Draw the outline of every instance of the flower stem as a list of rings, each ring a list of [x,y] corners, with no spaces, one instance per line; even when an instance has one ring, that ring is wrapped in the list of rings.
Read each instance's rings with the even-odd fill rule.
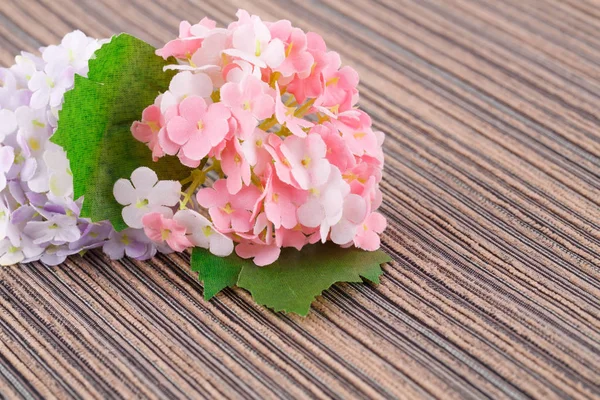
[[[303,118],[314,103],[316,99],[317,98],[313,98],[308,101],[301,106],[301,107],[296,110],[295,115],[295,116],[299,118]]]

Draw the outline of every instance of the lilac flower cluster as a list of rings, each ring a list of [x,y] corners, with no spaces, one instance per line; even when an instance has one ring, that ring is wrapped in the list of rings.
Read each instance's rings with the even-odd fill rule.
[[[88,61],[103,42],[88,37],[79,30],[65,35],[61,44],[40,49],[41,57],[25,52],[15,58],[15,64],[9,68],[0,68],[0,266],[39,260],[49,265],[55,265],[64,261],[67,256],[93,248],[102,247],[113,260],[126,255],[140,259],[151,258],[158,250],[141,229],[131,229],[121,232],[115,232],[109,222],[93,223],[79,216],[83,198],[73,199],[73,180],[66,155],[62,148],[49,140],[57,127],[58,112],[61,108],[65,92],[72,88],[75,74],[86,76],[88,71]]]

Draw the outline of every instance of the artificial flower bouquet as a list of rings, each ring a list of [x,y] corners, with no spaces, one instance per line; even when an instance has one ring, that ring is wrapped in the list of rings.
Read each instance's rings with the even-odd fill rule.
[[[66,35],[60,45],[41,48],[41,57],[23,52],[12,67],[0,69],[0,221],[0,264],[5,265],[38,260],[51,266],[63,262],[66,257],[100,247],[112,260],[127,256],[143,261],[158,253],[182,252],[192,248],[191,267],[203,282],[207,300],[225,287],[237,285],[250,291],[257,302],[277,310],[306,314],[315,297],[337,281],[361,282],[361,277],[377,283],[381,266],[390,259],[378,249],[386,221],[377,210],[383,199],[379,187],[383,165],[383,133],[373,130],[370,117],[358,108],[358,73],[348,66],[342,67],[338,53],[328,50],[321,36],[293,27],[289,21],[266,22],[240,9],[237,21],[222,29],[206,17],[195,25],[182,21],[178,37],[158,50],[131,35],[121,34],[109,40],[95,40],[78,31]]]

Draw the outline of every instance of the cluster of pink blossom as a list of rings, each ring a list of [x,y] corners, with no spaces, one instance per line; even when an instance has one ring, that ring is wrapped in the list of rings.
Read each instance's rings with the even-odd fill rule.
[[[65,36],[60,44],[40,49],[41,57],[26,53],[17,56],[14,65],[9,68],[0,68],[0,265],[7,265],[38,260],[50,265],[62,263],[68,255],[76,254],[88,249],[102,246],[112,259],[122,257],[124,253],[141,258],[149,258],[155,254],[157,246],[139,229],[116,233],[108,222],[94,224],[79,216],[83,199],[73,199],[73,181],[68,160],[62,148],[49,141],[57,126],[58,112],[62,105],[64,93],[72,88],[75,74],[86,76],[90,58],[103,42],[88,37],[78,30]]]
[[[376,211],[381,202],[380,182],[383,168],[383,133],[373,130],[370,117],[356,107],[358,99],[358,73],[347,65],[342,68],[339,53],[328,51],[321,36],[293,27],[289,21],[266,22],[240,9],[237,21],[219,29],[214,21],[205,18],[197,24],[181,23],[179,37],[156,52],[164,58],[175,57],[179,63],[167,68],[177,70],[168,91],[159,95],[132,127],[134,137],[148,145],[155,160],[167,155],[177,156],[182,163],[194,169],[190,177],[182,182],[158,182],[152,171],[141,170],[129,181],[121,180],[115,188],[116,199],[124,206],[123,217],[132,228],[144,227],[147,236],[178,251],[191,246],[210,247],[215,254],[228,255],[234,249],[241,258],[253,258],[256,265],[268,265],[278,258],[282,247],[302,248],[306,244],[330,240],[339,245],[374,250],[380,247],[379,235],[385,230],[386,220]],[[162,185],[160,198],[149,198],[147,189]],[[218,177],[212,186],[198,189],[208,176]],[[200,214],[207,209],[211,222]],[[180,199],[181,186],[188,187]],[[171,211],[178,204],[180,211]]]

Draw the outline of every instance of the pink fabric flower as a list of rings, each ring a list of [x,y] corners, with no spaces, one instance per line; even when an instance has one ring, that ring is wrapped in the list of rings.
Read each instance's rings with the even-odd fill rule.
[[[372,212],[366,219],[359,229],[354,239],[354,244],[359,248],[369,251],[374,251],[380,248],[380,239],[379,235],[385,230],[387,223],[385,218],[380,214],[376,212]]]
[[[364,221],[367,214],[367,203],[362,197],[356,194],[350,194],[344,199],[343,206],[343,212],[340,221],[331,228],[331,239],[335,244],[344,245],[351,242],[355,236],[359,225]]]
[[[278,39],[272,39],[269,29],[266,26],[257,16],[252,16],[249,22],[240,24],[233,30],[232,41],[232,48],[224,50],[223,53],[234,57],[238,57],[251,63],[261,68],[276,68],[284,61],[285,57],[284,43]]]
[[[305,78],[310,74],[312,66],[314,62],[314,58],[307,48],[307,36],[301,29],[292,27],[290,21],[284,20],[280,20],[270,25],[269,27],[272,37],[277,38],[283,41],[285,46],[285,60],[275,70],[281,73],[283,77],[289,77],[296,74],[301,78]]]
[[[192,244],[186,236],[186,228],[171,218],[166,217],[160,213],[154,212],[145,215],[142,220],[144,231],[151,240],[158,243],[166,242],[172,250],[179,252],[183,251],[187,248],[192,247]]]
[[[265,244],[248,242],[244,242],[236,245],[236,254],[240,257],[246,259],[253,258],[254,263],[258,266],[266,266],[276,261],[279,257],[281,250],[281,248],[274,244],[267,245]]]
[[[304,203],[308,196],[308,192],[296,188],[281,181],[272,170],[268,175],[268,179],[264,190],[260,199],[263,203],[257,202],[257,206],[262,204],[264,209],[265,215],[269,221],[273,224],[276,229],[283,227],[289,229],[295,228],[298,224],[297,213],[298,206]],[[255,209],[255,215],[259,209]]]
[[[270,134],[258,128],[256,128],[250,136],[246,138],[241,145],[243,155],[248,162],[249,165],[253,167],[255,174],[260,175],[265,174],[266,170],[272,164],[272,159],[267,149],[268,142],[268,138]]]
[[[293,94],[298,103],[304,103],[307,98],[318,98],[324,92],[325,86],[325,81],[323,75],[323,70],[327,68],[332,61],[336,61],[326,51],[326,45],[321,36],[313,32],[308,32],[306,36],[307,40],[307,50],[313,57],[314,62],[307,77],[297,76],[289,83],[286,89],[289,93]]]
[[[325,82],[325,88],[323,93],[314,104],[318,106],[334,107],[340,111],[345,111],[351,109],[354,104],[358,101],[358,92],[357,88],[359,80],[358,74],[353,68],[346,66],[340,69],[338,69],[341,62],[337,53],[330,53],[333,59],[329,61],[329,65],[323,70],[323,78]]]
[[[186,161],[190,160],[193,167],[199,165],[200,161],[208,154],[212,147],[219,145],[229,131],[228,119],[231,115],[228,109],[222,104],[218,103],[208,106],[202,97],[194,96],[184,99],[179,106],[179,115],[171,118],[167,124],[166,135],[170,142],[178,146]],[[169,146],[165,141],[165,152],[172,154],[173,147]]]
[[[163,48],[156,50],[156,55],[162,57],[166,60],[170,57],[180,58],[184,59],[189,57],[201,46],[202,38],[198,37],[194,37],[190,31],[191,29],[191,24],[187,21],[181,21],[179,28],[179,38],[168,42]]]
[[[292,229],[280,228],[275,231],[275,237],[276,239],[275,244],[280,247],[292,247],[300,251],[305,245],[309,243],[309,238],[305,234],[302,227],[298,225]]]
[[[331,165],[326,158],[327,148],[321,136],[317,134],[312,134],[304,138],[293,136],[287,137],[281,147],[281,151],[291,166],[291,173],[298,185],[302,189],[308,189],[312,187],[317,187],[323,184],[328,178]]]
[[[163,127],[164,120],[159,107],[156,103],[148,107],[143,111],[142,118],[142,122],[138,121],[134,122],[131,128],[131,131],[136,140],[146,144],[152,151],[153,160],[156,161],[165,154],[159,143],[159,132]]]
[[[242,185],[249,185],[251,182],[251,173],[250,166],[237,139],[232,139],[221,153],[221,166],[223,171],[227,176],[227,188],[230,194],[234,195],[242,189]]]
[[[233,115],[239,123],[241,131],[240,136],[243,140],[252,133],[256,127],[258,121],[272,116],[274,111],[274,101],[273,96],[267,93],[269,89],[268,85],[251,75],[247,76],[239,83],[230,82],[225,84],[221,89],[221,101],[230,108]]]
[[[254,206],[260,195],[260,191],[255,186],[248,186],[243,188],[234,195],[230,194],[227,188],[227,182],[222,179],[215,182],[212,188],[208,188],[200,189],[197,194],[197,201],[201,206],[209,209],[209,213],[212,220],[218,230],[224,233],[233,232],[247,232],[252,230],[251,217]]]
[[[204,171],[194,171],[185,182],[192,190],[207,174],[207,168],[221,177],[211,187],[200,189],[196,195],[197,205],[208,209],[210,221],[190,209],[179,211],[173,219],[187,229],[185,236],[193,245],[208,248],[216,254],[225,255],[238,243],[235,250],[240,257],[253,258],[256,265],[267,265],[275,261],[284,247],[300,249],[307,244],[330,240],[336,244],[374,250],[380,245],[379,236],[385,227],[385,219],[376,212],[383,196],[380,187],[384,162],[383,133],[375,130],[369,115],[357,108],[359,75],[350,67],[342,66],[339,54],[328,50],[322,36],[312,32],[306,33],[286,20],[267,23],[243,10],[238,10],[237,21],[219,29],[213,21],[203,20],[197,25],[181,23],[179,36],[156,53],[166,58],[170,55],[178,57],[178,64],[166,67],[178,71],[168,88],[132,127],[133,135],[152,149],[154,160],[165,154],[176,155],[182,164],[195,168],[203,165]]]

